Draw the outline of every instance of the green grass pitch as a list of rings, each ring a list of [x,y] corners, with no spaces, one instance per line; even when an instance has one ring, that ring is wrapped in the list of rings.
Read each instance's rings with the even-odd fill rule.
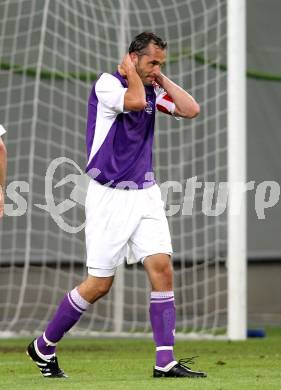
[[[154,361],[154,346],[152,341],[146,340],[108,339],[75,339],[67,338],[62,341],[58,348],[59,363],[68,375],[69,379],[51,379],[43,378],[37,368],[25,354],[25,348],[29,340],[20,339],[8,340],[0,340],[0,389],[51,390],[64,389],[121,390],[174,390],[186,389],[223,390],[248,390],[252,389],[273,390],[281,390],[281,329],[267,330],[267,336],[262,339],[249,339],[244,342],[210,341],[178,341],[175,350],[177,358],[199,355],[193,368],[208,371],[208,378],[204,379],[157,379],[152,378],[152,368]]]

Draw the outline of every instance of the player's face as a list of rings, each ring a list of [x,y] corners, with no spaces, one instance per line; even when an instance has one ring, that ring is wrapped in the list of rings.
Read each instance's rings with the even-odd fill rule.
[[[161,68],[164,64],[166,59],[166,50],[163,50],[157,46],[152,43],[150,43],[147,48],[147,52],[143,55],[138,57],[138,60],[136,64],[136,69],[144,85],[151,85],[152,83],[161,72]]]

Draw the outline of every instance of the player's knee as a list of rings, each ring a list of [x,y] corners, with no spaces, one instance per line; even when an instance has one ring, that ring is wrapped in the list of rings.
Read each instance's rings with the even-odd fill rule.
[[[172,265],[169,263],[165,264],[163,264],[163,265],[159,270],[158,268],[155,275],[154,273],[154,281],[157,280],[158,280],[157,284],[160,283],[162,289],[170,290],[172,288],[173,282],[173,272]]]
[[[160,267],[157,268],[157,272],[159,272],[162,276],[163,277],[168,279],[173,277],[173,272],[172,265],[170,260],[163,262]]]
[[[98,278],[100,277],[89,276],[78,288],[78,290],[81,296],[87,301],[91,303],[93,303],[100,298],[108,293],[111,287],[113,279],[113,277],[107,278]]]
[[[160,274],[163,278],[168,278],[166,279],[172,278],[173,273],[172,264],[170,258],[165,258],[165,261],[160,261],[154,264],[153,268],[153,272]]]
[[[173,286],[173,270],[171,261],[170,256],[164,255],[156,255],[147,259],[144,265],[149,276],[152,288],[155,291],[167,291],[172,290]]]
[[[172,283],[173,275],[173,271],[171,265],[168,265],[164,267],[162,271],[162,276],[163,280],[164,280],[168,283],[166,284]]]
[[[111,284],[105,283],[100,283],[97,287],[97,293],[99,297],[105,296],[110,290],[111,286]]]
[[[99,284],[101,285],[94,286],[96,287],[91,291],[88,292],[88,301],[92,304],[104,296],[109,292],[111,286],[103,284]]]
[[[151,279],[151,285],[153,290],[156,291],[169,291],[173,290],[173,274],[171,270],[171,269],[166,268],[162,270],[163,271],[158,273],[152,278]]]

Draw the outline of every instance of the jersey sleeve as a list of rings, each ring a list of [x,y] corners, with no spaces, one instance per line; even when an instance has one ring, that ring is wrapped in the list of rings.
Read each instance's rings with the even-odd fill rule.
[[[157,84],[155,82],[154,87],[154,88],[156,96],[156,106],[157,110],[161,112],[166,114],[175,116],[176,120],[180,118],[174,115],[175,109],[175,103],[174,103],[172,98],[168,95],[166,91]]]
[[[0,137],[6,133],[6,132],[5,128],[1,125],[0,126]]]
[[[124,88],[120,81],[115,77],[107,73],[103,73],[100,77],[96,83],[95,90],[98,99],[103,105],[107,110],[108,112],[113,114],[125,112],[124,109],[124,98],[127,88]]]

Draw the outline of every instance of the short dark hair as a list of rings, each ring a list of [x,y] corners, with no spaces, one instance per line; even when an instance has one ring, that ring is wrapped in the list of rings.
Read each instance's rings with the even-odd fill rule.
[[[163,41],[163,39],[152,32],[142,32],[134,38],[129,47],[129,53],[135,52],[136,53],[141,56],[142,55],[146,54],[146,49],[150,43],[152,43],[160,48],[160,49],[165,50],[167,47],[167,42]]]

